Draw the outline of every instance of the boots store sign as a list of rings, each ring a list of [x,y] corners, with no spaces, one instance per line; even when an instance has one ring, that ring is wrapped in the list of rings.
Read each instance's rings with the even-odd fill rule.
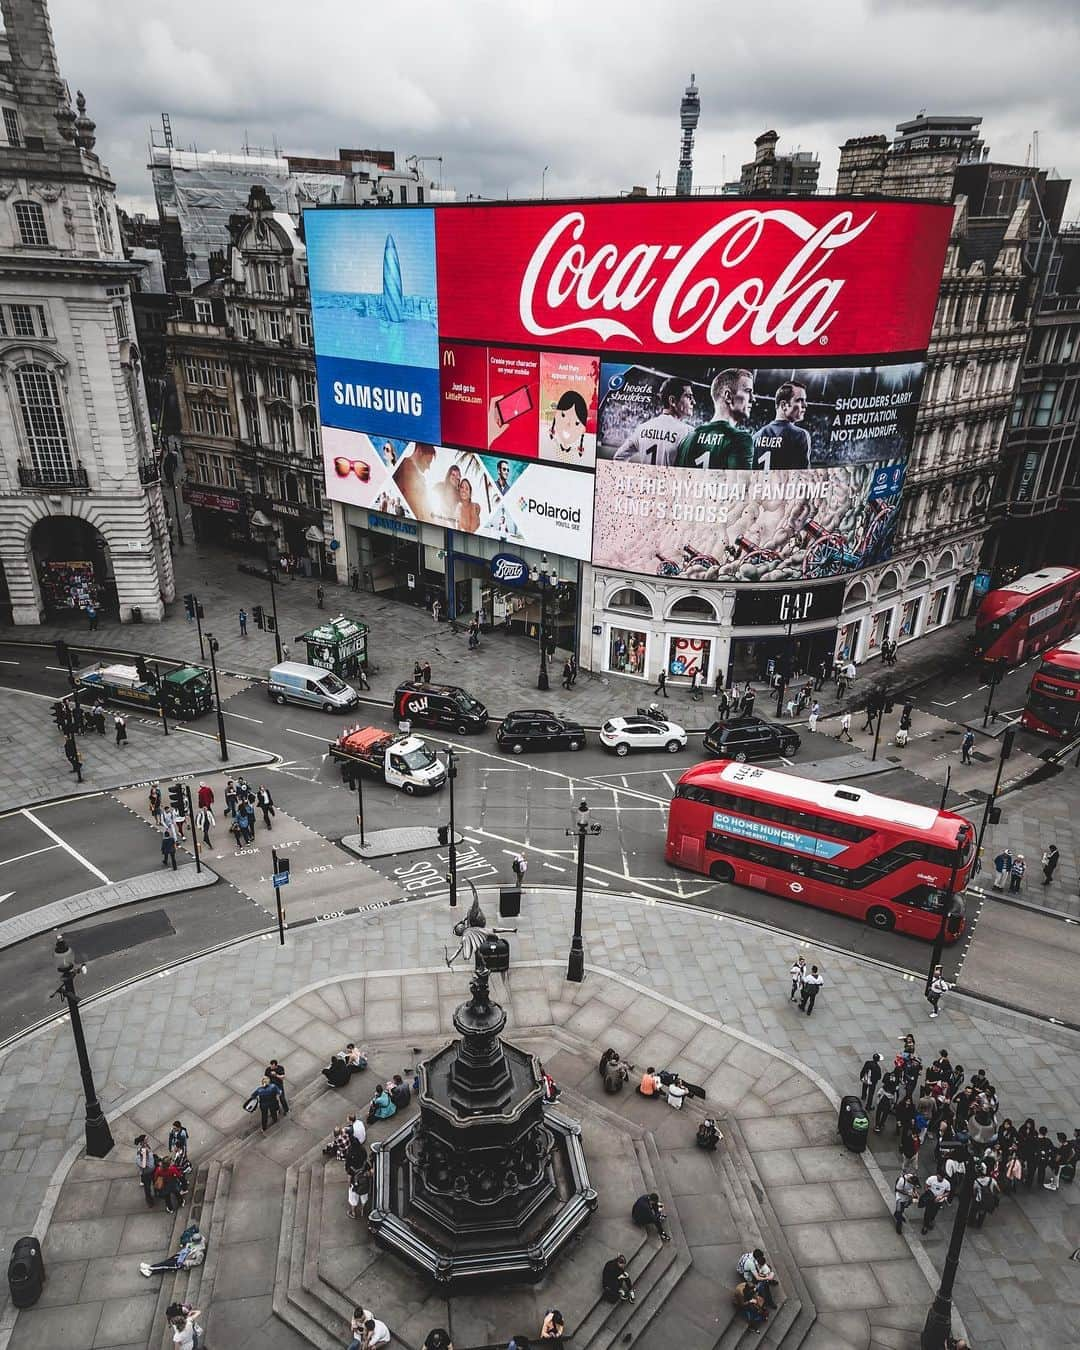
[[[671,352],[701,355],[779,356],[825,349],[848,356],[922,351],[927,345],[953,213],[946,205],[817,199],[776,202],[719,201],[600,203],[443,208],[437,214],[436,239],[440,334],[452,338],[591,350]]]

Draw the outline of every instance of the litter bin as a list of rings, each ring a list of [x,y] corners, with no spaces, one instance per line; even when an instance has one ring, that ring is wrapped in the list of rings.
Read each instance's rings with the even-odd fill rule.
[[[510,943],[505,939],[494,935],[486,938],[476,954],[477,969],[482,961],[490,973],[504,973],[508,971],[510,962]]]
[[[862,1152],[866,1148],[869,1130],[869,1118],[861,1098],[853,1095],[846,1095],[842,1099],[839,1111],[838,1130],[843,1143],[853,1152]]]
[[[12,1303],[18,1308],[31,1307],[41,1296],[45,1279],[45,1272],[40,1243],[34,1237],[26,1236],[15,1241],[8,1271],[9,1286]]]

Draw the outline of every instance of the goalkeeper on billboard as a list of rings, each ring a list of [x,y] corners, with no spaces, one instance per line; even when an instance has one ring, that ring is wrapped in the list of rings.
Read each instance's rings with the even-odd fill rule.
[[[672,465],[680,446],[693,429],[692,419],[695,408],[694,388],[689,381],[676,377],[666,379],[659,392],[660,412],[634,429],[614,453],[613,459],[619,461],[629,460],[660,465]]]
[[[767,470],[776,469],[810,468],[811,441],[808,432],[799,425],[805,418],[807,410],[807,392],[805,387],[789,380],[778,388],[775,395],[776,416],[774,420],[759,429],[754,436],[754,468]]]
[[[714,406],[713,419],[693,429],[681,443],[675,461],[676,466],[686,468],[731,469],[753,469],[754,447],[751,433],[741,425],[749,419],[754,390],[753,374],[745,369],[730,368],[718,373],[712,382],[710,391]]]

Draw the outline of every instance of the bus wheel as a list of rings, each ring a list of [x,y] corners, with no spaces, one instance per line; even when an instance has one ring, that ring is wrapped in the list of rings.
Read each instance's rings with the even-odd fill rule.
[[[867,912],[866,921],[871,927],[883,932],[892,931],[895,926],[895,918],[891,912],[881,907],[873,907]]]
[[[710,876],[712,879],[720,882],[729,883],[734,880],[734,872],[732,867],[729,863],[722,861],[718,861],[713,863],[710,869]]]

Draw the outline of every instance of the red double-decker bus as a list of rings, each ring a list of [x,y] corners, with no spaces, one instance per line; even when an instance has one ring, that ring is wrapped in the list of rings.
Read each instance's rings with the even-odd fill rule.
[[[1029,686],[1027,701],[1020,722],[1024,728],[1061,739],[1066,739],[1080,731],[1080,634],[1065,643],[1046,652]]]
[[[1080,570],[1063,567],[1046,567],[988,593],[982,601],[977,612],[975,642],[977,651],[989,662],[1002,660],[1009,665],[1016,665],[1062,640],[1080,627]]]
[[[879,796],[859,788],[805,779],[784,772],[718,759],[695,766],[681,776],[670,809],[665,858],[671,864],[859,919],[883,931],[894,930],[933,941],[939,934],[943,909],[947,910],[946,941],[955,941],[965,928],[963,896],[973,860],[975,832],[970,822],[956,814]]]

